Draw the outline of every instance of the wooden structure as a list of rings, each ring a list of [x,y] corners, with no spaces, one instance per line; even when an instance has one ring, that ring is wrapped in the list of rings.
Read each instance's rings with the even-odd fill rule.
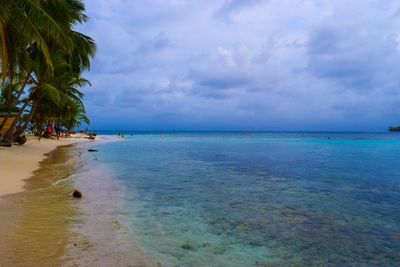
[[[11,112],[5,124],[1,130],[0,133],[3,137],[5,134],[11,126],[15,120],[18,114],[19,113]],[[2,124],[4,120],[7,116],[8,113],[6,112],[0,112],[0,125]]]

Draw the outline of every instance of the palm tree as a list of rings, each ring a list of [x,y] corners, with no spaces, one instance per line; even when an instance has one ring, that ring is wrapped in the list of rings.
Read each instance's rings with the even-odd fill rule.
[[[82,100],[83,94],[77,89],[90,84],[89,81],[82,78],[80,72],[75,72],[73,66],[68,61],[62,50],[54,52],[53,58],[55,75],[50,79],[46,81],[45,75],[38,73],[37,77],[39,77],[36,86],[32,87],[29,101],[32,101],[32,106],[24,126],[25,128],[27,125],[27,121],[33,118],[38,130],[42,127],[43,123],[50,118],[57,118],[58,125],[62,125],[65,123],[66,128],[71,128],[81,121],[88,122]]]
[[[49,68],[52,69],[52,64],[48,44],[45,40],[50,39],[66,49],[70,49],[71,41],[65,33],[67,29],[52,17],[45,9],[46,3],[55,1],[15,0],[0,0],[0,57],[2,73],[2,94],[6,101],[6,105],[11,104],[11,94],[12,90],[6,93],[4,89],[6,80],[13,81],[15,74],[18,70],[19,59],[25,52],[27,47],[34,42],[44,56],[44,59]],[[72,1],[63,1],[67,3]]]
[[[64,33],[65,30],[42,8],[43,2],[32,0],[0,0],[0,55],[1,77],[1,87],[0,94],[3,101],[1,105],[5,111],[8,111],[7,115],[0,125],[0,131],[9,119],[11,111],[15,110],[19,98],[23,93],[26,85],[29,81],[30,70],[26,66],[24,61],[27,57],[27,47],[34,43],[40,50],[49,69],[52,70],[52,65],[48,45],[45,40],[51,39],[68,49],[70,41]]]
[[[89,123],[89,122],[82,100],[83,94],[74,86],[77,86],[72,79],[70,86],[72,87],[64,88],[64,92],[59,91],[57,96],[53,95],[56,92],[47,91],[48,94],[44,95],[39,99],[35,99],[33,102],[34,111],[30,113],[30,116],[37,128],[38,133],[41,130],[43,125],[46,121],[53,120],[57,125],[64,126],[69,130],[78,125],[82,122]],[[26,125],[22,126],[26,128]]]
[[[57,116],[67,118],[66,114],[72,117],[85,119],[83,103],[81,101],[82,94],[73,85],[81,86],[85,84],[81,76],[82,72],[90,68],[90,58],[94,56],[96,50],[94,42],[91,38],[80,33],[72,30],[73,25],[85,22],[87,18],[84,13],[84,6],[81,0],[54,0],[50,1],[18,0],[12,1],[0,0],[0,26],[7,31],[0,31],[0,47],[1,53],[0,58],[2,65],[2,89],[1,96],[4,101],[4,105],[19,105],[20,111],[12,126],[7,132],[4,139],[10,140],[18,122],[30,105],[31,108],[23,126],[25,127],[36,112],[41,115],[36,117],[45,117],[53,110],[65,110],[64,114],[59,112]],[[17,21],[23,24],[29,24],[35,34],[23,32],[23,27],[15,26]],[[30,87],[27,93],[25,89],[28,84]],[[5,84],[11,84],[8,88]],[[21,96],[27,96],[21,100]]]

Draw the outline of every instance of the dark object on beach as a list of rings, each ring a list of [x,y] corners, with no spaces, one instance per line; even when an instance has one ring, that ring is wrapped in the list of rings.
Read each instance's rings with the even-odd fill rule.
[[[96,137],[91,135],[88,137],[88,139],[93,140],[95,140]]]
[[[73,195],[72,193],[73,197],[78,198],[82,198],[82,193],[78,190],[74,190]]]
[[[25,135],[18,135],[16,138],[16,142],[20,145],[22,145],[26,143],[27,139]]]
[[[47,131],[43,133],[42,136],[43,138],[47,138],[47,139],[51,138],[51,133],[50,135]]]
[[[15,133],[14,131],[12,139],[15,143],[16,142],[20,145],[22,145],[26,143],[27,139],[25,136],[24,131],[25,130],[21,127],[17,127]]]
[[[88,152],[98,152],[98,150],[94,149],[88,149]]]
[[[7,147],[11,147],[12,145],[12,143],[8,141],[3,140],[3,141],[0,142],[0,146]]]

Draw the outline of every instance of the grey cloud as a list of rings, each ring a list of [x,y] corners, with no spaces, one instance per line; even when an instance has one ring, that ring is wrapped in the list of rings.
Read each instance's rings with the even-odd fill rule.
[[[157,50],[166,48],[173,47],[173,43],[172,42],[165,32],[159,32],[154,38],[152,47]]]
[[[136,54],[149,53],[156,52],[162,50],[162,49],[173,48],[174,46],[173,42],[164,31],[160,31],[162,32],[159,32],[154,36],[148,40],[144,40],[132,54]]]
[[[321,0],[317,1],[291,0],[274,1],[258,0],[227,0],[205,1],[197,0],[127,1],[87,0],[91,22],[83,28],[86,33],[95,37],[99,47],[99,52],[88,75],[93,84],[92,88],[85,89],[87,106],[93,122],[99,128],[115,127],[119,123],[137,129],[157,129],[157,127],[181,129],[253,129],[265,130],[351,129],[354,120],[358,122],[353,130],[367,128],[385,129],[389,120],[398,120],[398,114],[393,112],[400,98],[398,93],[400,74],[399,62],[400,20],[393,15],[396,9],[389,1],[365,1],[361,0],[335,1]],[[234,19],[236,23],[220,23],[216,16],[223,19]]]
[[[222,90],[226,89],[242,87],[246,85],[251,82],[251,78],[244,73],[239,70],[233,69],[235,70],[227,69],[219,69],[211,68],[207,71],[203,70],[204,71],[194,71],[189,74],[197,85],[207,87],[213,88],[217,90]]]
[[[267,1],[269,0],[225,0],[225,1],[221,8],[216,11],[216,15],[219,16],[229,16],[233,14],[234,13],[238,12],[243,9],[251,7]]]
[[[308,45],[309,67],[313,74],[319,77],[332,79],[347,88],[358,89],[369,89],[376,88],[384,84],[387,85],[387,81],[393,81],[396,76],[400,78],[400,67],[398,63],[400,60],[400,56],[397,45],[393,39],[373,30],[351,26],[339,26],[336,24],[333,25],[323,26],[311,34],[310,40]]]

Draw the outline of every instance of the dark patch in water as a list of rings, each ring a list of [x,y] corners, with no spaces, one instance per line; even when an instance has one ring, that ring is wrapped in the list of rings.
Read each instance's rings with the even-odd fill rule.
[[[183,249],[187,250],[191,250],[191,251],[195,250],[195,247],[193,245],[186,243],[184,245],[183,243],[180,247]]]

